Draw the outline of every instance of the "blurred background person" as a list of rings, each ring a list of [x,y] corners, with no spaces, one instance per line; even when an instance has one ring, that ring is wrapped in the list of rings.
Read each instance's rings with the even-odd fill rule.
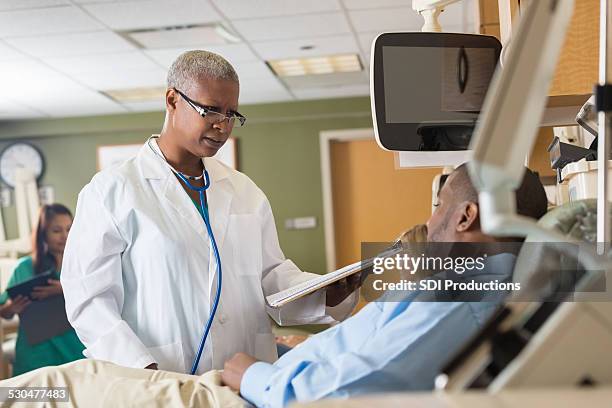
[[[40,210],[37,225],[33,232],[33,251],[31,255],[20,258],[6,287],[12,287],[33,278],[37,275],[52,271],[52,276],[48,281],[48,286],[35,287],[31,294],[32,300],[27,297],[21,296],[11,299],[6,290],[0,295],[0,316],[6,319],[11,319],[15,314],[20,315],[33,301],[42,300],[52,296],[64,296],[59,279],[65,245],[73,219],[70,210],[61,204],[43,205]],[[73,329],[34,345],[30,345],[20,326],[15,347],[15,360],[13,366],[13,375],[18,375],[42,367],[62,364],[83,358],[84,347]]]

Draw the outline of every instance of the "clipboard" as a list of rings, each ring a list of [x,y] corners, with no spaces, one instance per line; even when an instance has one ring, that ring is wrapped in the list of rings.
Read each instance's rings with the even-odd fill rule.
[[[33,300],[31,296],[34,287],[48,286],[48,279],[53,278],[53,270],[48,270],[29,279],[18,284],[7,288],[6,290],[10,298],[13,299],[20,295],[28,298],[31,300]]]
[[[404,250],[402,243],[399,239],[391,247],[374,257],[348,265],[344,267],[316,278],[306,281],[274,294],[266,297],[267,304],[272,308],[279,308],[291,302],[301,298],[338,281],[344,278],[365,270],[373,266],[375,258],[380,257],[388,257],[399,253]]]
[[[63,333],[72,328],[67,318],[65,307],[64,295],[56,295],[40,300],[35,300],[23,310],[19,317],[20,325],[24,332],[26,340],[30,346],[38,344]]]

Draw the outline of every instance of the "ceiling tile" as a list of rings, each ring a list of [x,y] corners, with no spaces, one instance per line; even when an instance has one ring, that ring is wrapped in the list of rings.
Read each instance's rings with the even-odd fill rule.
[[[108,31],[93,32],[47,36],[28,38],[23,38],[7,39],[6,42],[18,49],[33,56],[40,57],[57,57],[76,56],[136,50],[136,47],[115,33]]]
[[[408,0],[378,0],[374,1],[370,0],[342,0],[345,6],[348,10],[371,9],[376,9],[385,7],[404,6],[410,1]]]
[[[14,119],[31,118],[43,116],[45,115],[41,112],[30,108],[22,104],[12,101],[5,99],[0,99],[0,118],[5,119]]]
[[[68,0],[2,0],[0,3],[0,11],[16,10],[25,9],[39,8],[50,7],[69,4]]]
[[[316,88],[292,90],[293,94],[299,99],[303,100],[312,99],[323,99],[345,97],[364,96],[368,96],[370,90],[369,85],[345,85],[347,86],[332,87]]]
[[[208,1],[196,0],[150,0],[146,1],[132,1],[117,3],[87,4],[82,7],[109,27],[115,30],[126,30],[207,23],[219,21],[220,17]]]
[[[349,11],[349,16],[356,31],[361,32],[365,32],[378,31],[378,32],[399,30],[404,31],[420,31],[423,24],[423,20],[421,16],[410,7],[404,7],[400,8],[389,8],[366,10]]]
[[[142,53],[138,51],[133,52],[119,53],[60,58],[47,58],[42,61],[59,71],[70,75],[82,73],[103,73],[112,74],[119,71],[130,70],[152,70],[159,69],[158,65]]]
[[[10,95],[12,100],[31,109],[42,112],[41,116],[49,115],[56,116],[71,116],[89,114],[98,114],[124,111],[125,109],[107,98],[82,86],[68,78],[48,68],[36,61],[30,60],[17,63],[0,63],[0,72],[7,74],[0,78],[0,87]],[[19,78],[16,82],[14,78]]]
[[[356,43],[353,35],[343,35],[341,36],[307,38],[296,40],[279,41],[257,42],[251,44],[256,53],[266,60],[271,60],[289,58],[301,58],[327,55],[345,53],[354,53],[360,51]],[[310,47],[307,49],[302,49],[302,47]]]
[[[0,71],[2,74],[0,77],[0,88],[18,102],[22,100],[27,101],[41,98],[58,92],[84,89],[71,79],[59,73],[39,62],[32,59],[26,59],[13,61],[0,62]],[[31,106],[27,102],[26,105]]]
[[[156,50],[144,50],[144,53],[148,55],[160,65],[169,68],[173,61],[182,53],[194,49],[201,49],[216,53],[227,59],[230,63],[235,64],[246,61],[256,61],[257,58],[246,44],[228,44],[228,45],[212,46],[202,46],[190,48],[183,48]]]
[[[239,100],[241,105],[248,104],[268,102],[293,100],[294,98],[278,80],[274,77],[270,79],[255,81],[246,81],[241,83],[240,96]]]
[[[452,32],[450,31],[473,33],[475,30],[475,24],[477,8],[477,4],[472,0],[464,0],[461,2],[452,4],[446,7],[444,11],[440,14],[439,21],[444,32]],[[456,28],[460,26],[460,30]]]
[[[0,37],[3,38],[23,36],[34,36],[44,34],[51,34],[90,31],[102,28],[101,24],[76,7],[71,6],[40,9],[12,11],[0,12]]]
[[[241,0],[212,0],[215,6],[230,20],[259,18],[263,17],[286,16],[301,14],[316,13],[341,10],[338,0],[311,0],[307,1],[299,0],[251,0],[247,1]]]
[[[97,73],[83,73],[72,75],[77,81],[91,88],[99,90],[107,90],[124,89],[159,86],[165,86],[166,73],[162,68],[151,70],[129,70],[114,72],[108,75],[100,75]]]
[[[358,35],[360,44],[363,51],[365,53],[369,55],[371,52],[372,43],[379,34],[380,36],[380,32],[371,32],[367,33],[361,33]]]
[[[74,3],[83,4],[105,3],[114,3],[127,2],[150,1],[148,0],[72,0]]]
[[[283,77],[282,79],[285,84],[287,84],[291,91],[295,91],[299,89],[337,87],[359,85],[369,85],[367,72],[361,71],[362,72],[339,73],[312,75]]]
[[[161,111],[165,111],[165,107],[163,97],[158,101],[137,102],[123,103],[123,106],[128,110],[134,112],[142,112]]]
[[[250,62],[244,62],[236,64],[235,68],[242,84],[244,84],[246,80],[253,79],[275,79],[274,75],[265,63],[261,61],[254,61]]]
[[[300,38],[312,38],[314,33],[317,36],[328,36],[349,33],[350,29],[345,17],[343,13],[328,13],[324,14],[314,14],[261,19],[243,20],[232,22],[237,31],[252,42],[259,41],[279,40],[282,39],[286,40]]]
[[[84,115],[104,114],[119,113],[128,111],[123,106],[96,92],[87,90],[75,91],[35,101],[34,108],[38,109],[53,117],[83,116]]]
[[[204,44],[211,45],[221,45],[228,44],[228,41],[220,35],[214,26],[195,26],[195,27],[170,30],[161,30],[141,31],[130,33],[129,37],[137,43],[143,46],[144,49],[161,49],[185,47]]]
[[[26,56],[13,48],[5,44],[1,41],[0,42],[0,61],[7,61],[26,58]]]

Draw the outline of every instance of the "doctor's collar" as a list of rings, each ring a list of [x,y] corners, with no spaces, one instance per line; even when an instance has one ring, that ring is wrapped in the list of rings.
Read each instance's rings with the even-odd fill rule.
[[[161,154],[157,141],[159,134],[153,134],[144,144],[138,155],[143,165],[143,175],[147,178],[163,179],[173,172],[168,164],[164,165],[163,158],[158,156],[152,149],[156,149],[157,152]],[[211,157],[202,158],[204,165],[208,172],[212,183],[223,180],[229,176],[229,172],[227,168],[217,160]]]

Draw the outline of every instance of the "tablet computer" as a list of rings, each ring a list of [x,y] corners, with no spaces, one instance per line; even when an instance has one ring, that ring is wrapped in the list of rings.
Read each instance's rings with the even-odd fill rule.
[[[48,286],[48,280],[54,277],[54,273],[53,270],[50,270],[37,275],[30,279],[10,287],[6,289],[10,298],[14,299],[19,295],[32,299],[31,295],[34,287],[44,286]]]

